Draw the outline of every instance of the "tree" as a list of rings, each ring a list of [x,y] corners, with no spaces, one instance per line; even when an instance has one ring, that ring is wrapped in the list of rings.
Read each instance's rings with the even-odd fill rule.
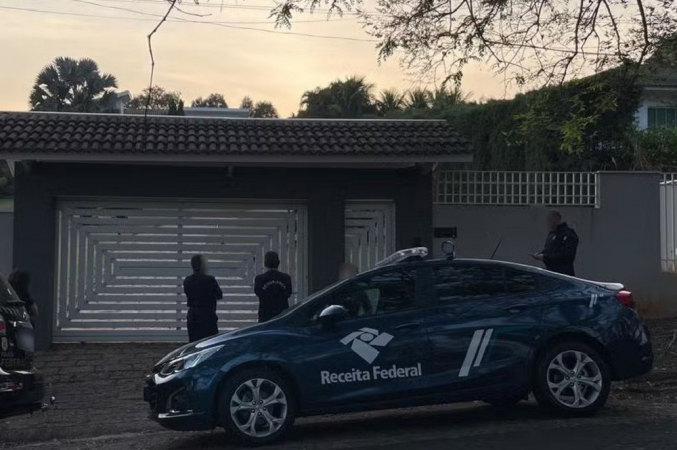
[[[364,77],[351,76],[343,80],[336,80],[327,87],[323,88],[319,87],[311,91],[307,91],[303,94],[301,102],[301,109],[298,116],[303,117],[328,118],[360,118],[366,115],[375,115],[377,106],[373,103],[373,95],[374,85],[366,82]]]
[[[0,198],[12,197],[13,193],[13,178],[9,169],[8,163],[4,160],[0,160]]]
[[[228,105],[223,95],[217,93],[213,93],[205,98],[199,97],[192,102],[191,107],[200,107],[223,108],[228,108]]]
[[[184,110],[184,104],[183,100],[179,99],[178,102],[174,99],[170,99],[168,108],[168,112],[167,115],[174,116],[183,116],[185,115]]]
[[[32,90],[29,101],[31,109],[37,111],[99,112],[103,112],[109,107],[109,103],[117,85],[116,79],[113,75],[100,72],[96,62],[87,58],[77,60],[72,58],[64,57],[55,58],[53,63],[44,68],[38,75]]]
[[[459,86],[454,86],[453,88],[445,87],[441,87],[432,92],[430,95],[432,102],[432,108],[440,110],[461,103],[465,102],[469,99],[469,94],[463,93]]]
[[[406,103],[407,109],[412,110],[425,110],[429,109],[431,105],[432,96],[429,90],[423,89],[418,88],[410,91],[407,96],[405,103]]]
[[[168,110],[172,101],[177,105],[181,99],[180,96],[180,92],[171,92],[159,86],[153,86],[153,89],[145,88],[140,95],[133,97],[128,104],[127,107],[133,109],[145,109],[147,104],[149,109],[154,110]],[[150,103],[148,103],[149,91],[150,93]]]
[[[421,0],[375,0],[375,7],[361,14],[368,32],[378,40],[379,59],[386,59],[396,54],[401,55],[404,66],[422,75],[443,76],[443,82],[460,81],[465,65],[472,61],[487,61],[498,71],[519,83],[558,84],[583,74],[623,65],[636,69],[656,50],[661,41],[672,36],[677,28],[677,8],[672,0],[591,0],[576,2],[544,0],[519,1],[497,0],[469,0],[447,1]],[[283,0],[272,11],[277,26],[290,26],[293,15],[329,4],[329,14],[341,14],[363,4],[363,0]]]
[[[376,108],[379,116],[384,117],[390,114],[399,112],[403,109],[404,103],[404,96],[398,91],[394,89],[386,89],[381,92],[376,102]]]
[[[254,106],[254,102],[253,101],[249,96],[245,96],[242,100],[240,104],[240,109],[247,109],[251,111],[252,110]]]
[[[278,112],[272,103],[267,101],[258,101],[255,105],[250,111],[250,117],[257,118],[279,118]]]

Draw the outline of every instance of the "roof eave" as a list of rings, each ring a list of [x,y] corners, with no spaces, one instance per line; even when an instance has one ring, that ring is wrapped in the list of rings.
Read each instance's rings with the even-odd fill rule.
[[[300,155],[179,155],[153,154],[65,154],[0,152],[0,159],[16,161],[55,162],[68,163],[98,163],[143,164],[153,163],[170,164],[202,164],[206,163],[263,165],[270,164],[301,165],[323,165],[348,164],[352,165],[367,164],[385,164],[389,165],[435,163],[463,163],[472,162],[472,154],[412,155]]]

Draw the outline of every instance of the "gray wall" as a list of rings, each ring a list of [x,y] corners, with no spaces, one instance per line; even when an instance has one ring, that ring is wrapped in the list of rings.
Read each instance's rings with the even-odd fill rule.
[[[566,222],[576,230],[580,239],[576,270],[578,276],[594,280],[623,282],[634,293],[642,311],[649,316],[677,315],[677,274],[661,273],[660,232],[660,204],[659,197],[660,175],[651,173],[600,173],[600,207],[558,207]],[[494,259],[531,264],[536,264],[528,254],[541,250],[547,233],[545,223],[548,208],[540,206],[479,206],[433,205],[433,227],[457,227],[458,235],[456,248],[458,257],[489,258],[502,237],[502,243]],[[435,239],[433,253],[439,256],[442,239]]]
[[[13,212],[11,211],[0,210],[0,272],[6,276],[8,276],[12,269],[13,251]]]

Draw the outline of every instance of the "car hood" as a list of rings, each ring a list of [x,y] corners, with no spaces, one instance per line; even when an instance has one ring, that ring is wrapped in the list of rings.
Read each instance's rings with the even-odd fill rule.
[[[222,344],[233,339],[247,337],[262,333],[274,329],[280,328],[281,320],[274,320],[263,324],[259,324],[233,331],[223,333],[198,341],[182,346],[171,352],[161,359],[155,366],[155,370],[157,370],[168,361],[197,352],[202,350]]]

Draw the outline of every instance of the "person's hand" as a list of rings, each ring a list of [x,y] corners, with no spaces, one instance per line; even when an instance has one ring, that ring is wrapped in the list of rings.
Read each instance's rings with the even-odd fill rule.
[[[530,255],[532,258],[538,261],[543,261],[543,254],[539,253],[535,253]]]

